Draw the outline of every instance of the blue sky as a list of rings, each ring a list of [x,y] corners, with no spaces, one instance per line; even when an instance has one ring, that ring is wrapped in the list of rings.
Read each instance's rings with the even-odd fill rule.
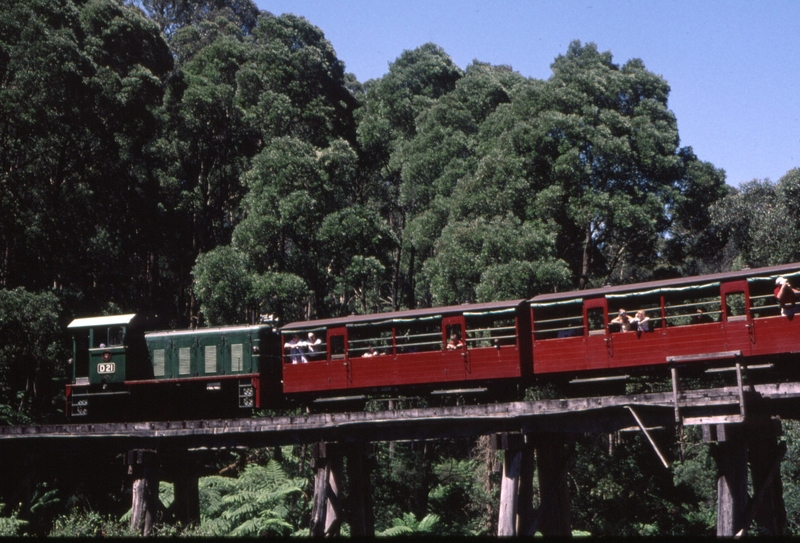
[[[361,82],[384,75],[390,64],[404,51],[432,41],[443,48],[462,69],[474,60],[509,65],[524,76],[542,79],[550,77],[550,64],[574,40],[596,43],[600,51],[612,51],[614,62],[621,65],[632,58],[641,58],[648,70],[664,77],[670,85],[669,107],[677,117],[681,146],[691,146],[699,158],[727,171],[727,182],[735,186],[753,179],[778,181],[788,170],[800,166],[800,0],[493,0],[255,0],[258,7],[276,14],[295,13],[321,29],[347,67]]]

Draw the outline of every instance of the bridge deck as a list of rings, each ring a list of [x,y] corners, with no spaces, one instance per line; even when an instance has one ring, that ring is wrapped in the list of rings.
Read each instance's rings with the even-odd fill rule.
[[[470,436],[502,432],[605,432],[635,426],[636,422],[627,406],[633,408],[646,426],[672,426],[675,422],[674,397],[672,392],[644,394],[441,407],[317,414],[239,419],[156,422],[79,424],[0,427],[0,443],[52,440],[61,442],[78,440],[102,440],[121,441],[130,446],[152,446],[169,443],[186,447],[268,446],[325,441],[397,441]],[[685,391],[678,395],[678,406],[688,421],[707,422],[733,421],[739,412],[739,391],[737,387]],[[800,418],[800,382],[748,386],[744,391],[749,413]]]

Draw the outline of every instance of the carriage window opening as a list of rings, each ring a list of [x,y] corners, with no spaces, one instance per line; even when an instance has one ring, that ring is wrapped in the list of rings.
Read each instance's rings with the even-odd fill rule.
[[[745,301],[744,292],[731,292],[726,294],[726,316],[728,320],[737,320],[746,316]]]
[[[349,329],[348,334],[348,351],[351,357],[358,357],[382,355],[392,353],[392,331],[390,323],[389,325],[358,326]]]
[[[621,332],[621,323],[612,323],[611,321],[619,316],[620,311],[625,307],[626,315],[629,320],[629,331],[651,331],[662,326],[660,302],[660,296],[651,292],[645,293],[635,293],[622,296],[609,296],[609,326],[610,332]],[[640,328],[639,324],[640,320],[647,323]]]
[[[460,324],[450,324],[446,326],[446,344],[445,346],[447,350],[454,350],[462,348],[465,344],[463,340],[462,328]]]
[[[345,354],[345,350],[344,335],[337,335],[329,337],[329,343],[331,358],[334,359],[344,358]]]
[[[327,347],[324,335],[324,331],[319,332],[323,337],[318,336],[316,332],[309,332],[305,333],[304,351],[308,362],[324,361],[326,359]]]
[[[548,305],[534,308],[534,328],[535,332],[534,339],[539,340],[583,336],[584,332],[582,305],[578,303]]]
[[[399,353],[409,353],[440,350],[443,348],[441,338],[441,320],[438,319],[434,321],[423,321],[413,322],[406,326],[397,328],[397,347]]]
[[[605,332],[605,320],[604,309],[601,307],[587,309],[587,314],[589,333],[591,335],[601,334]]]
[[[466,334],[465,343],[468,349],[482,347],[493,347],[501,345],[516,345],[517,340],[515,319],[510,315],[488,315],[484,316],[467,317],[466,324]]]
[[[722,321],[720,289],[719,283],[710,283],[703,285],[695,285],[681,288],[667,289],[661,290],[664,296],[666,323],[667,327],[690,325],[707,324]]]
[[[750,293],[750,303],[752,315],[755,318],[776,316],[780,316],[780,308],[777,300],[774,295],[775,277],[765,277],[763,278],[755,278],[748,280],[748,286]]]

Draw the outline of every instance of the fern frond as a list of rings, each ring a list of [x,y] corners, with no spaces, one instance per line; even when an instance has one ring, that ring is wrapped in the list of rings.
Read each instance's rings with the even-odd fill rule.
[[[407,526],[394,526],[376,534],[376,536],[383,537],[394,537],[413,533],[413,530]]]
[[[433,532],[437,528],[441,520],[439,515],[433,514],[428,514],[418,523],[417,531],[422,532]]]

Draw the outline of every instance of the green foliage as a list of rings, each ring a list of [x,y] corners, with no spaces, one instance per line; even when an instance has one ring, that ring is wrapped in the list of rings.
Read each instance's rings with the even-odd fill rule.
[[[201,479],[200,491],[201,509],[201,523],[196,534],[215,536],[225,535],[240,536],[289,535],[298,529],[288,521],[298,496],[302,495],[305,484],[304,479],[293,479],[288,477],[277,461],[270,460],[266,466],[248,465],[237,479],[214,476]]]
[[[414,536],[430,536],[441,535],[439,529],[440,519],[438,515],[432,514],[428,514],[422,519],[418,521],[413,514],[407,513],[401,518],[393,519],[391,527],[375,534],[376,536],[381,537]]]
[[[51,292],[32,294],[21,287],[11,290],[0,290],[0,417],[8,421],[24,422],[30,418],[37,418],[53,406],[47,405],[59,391],[50,389],[49,385],[53,377],[64,376],[66,369],[64,362],[66,358],[59,341],[62,334],[59,319],[61,305],[56,295]],[[16,400],[18,413],[13,413],[10,403]]]
[[[250,296],[253,289],[251,276],[248,272],[244,255],[231,247],[220,247],[199,256],[194,270],[195,280],[195,292],[201,304],[201,309],[209,323],[215,325],[247,322],[248,316],[247,308],[253,307]]]
[[[606,439],[611,436],[587,436],[576,444],[576,462],[571,474],[570,492],[572,496],[573,527],[596,535],[613,534],[618,536],[665,535],[711,535],[708,531],[708,503],[701,501],[707,497],[705,484],[708,480],[707,456],[698,450],[696,458],[691,456],[676,470],[675,481],[670,470],[665,469],[645,437],[638,434],[619,438],[613,445]],[[660,450],[669,450],[664,442],[672,436],[660,436]],[[702,478],[691,480],[693,473],[698,474],[706,470]],[[715,476],[712,469],[709,476]]]
[[[129,526],[129,522],[119,520],[93,512],[76,511],[70,514],[59,516],[55,521],[52,530],[48,533],[48,537],[130,537],[134,535]]]
[[[56,417],[63,400],[48,386],[67,375],[63,326],[70,318],[104,311],[153,311],[179,324],[201,310],[210,324],[249,322],[256,313],[274,313],[282,321],[433,305],[529,297],[542,292],[800,260],[800,170],[790,171],[776,183],[755,180],[735,189],[724,186],[724,172],[679,145],[676,118],[668,108],[669,84],[636,58],[620,65],[594,44],[573,43],[555,59],[549,80],[526,79],[510,68],[475,61],[462,71],[441,47],[430,43],[401,53],[383,77],[363,84],[347,73],[322,31],[301,17],[260,13],[251,0],[60,0],[6,0],[0,4],[0,336],[0,424],[27,424]],[[571,483],[576,526],[596,535],[709,534],[714,521],[714,470],[705,445],[689,432],[682,461],[666,472],[640,437],[626,437],[610,451],[603,438],[582,438]],[[492,534],[497,491],[491,450],[462,443],[376,445],[375,495],[379,534]],[[202,478],[203,522],[194,530],[159,527],[161,535],[300,535],[308,524],[307,467],[287,448],[281,461],[259,457],[237,478]],[[54,488],[39,487],[30,506],[0,519],[3,533],[42,532],[63,505]],[[52,535],[127,535],[124,522],[77,509],[56,519]],[[783,466],[790,530],[800,532],[794,481],[798,476],[797,428],[786,423],[787,459]],[[556,387],[528,390],[528,397],[562,397]],[[661,385],[648,381],[631,384],[640,392]]]
[[[0,516],[0,537],[10,537],[22,535],[24,529],[28,523],[25,521],[18,518],[18,511],[12,511],[9,516]],[[6,508],[5,504],[0,503],[0,513],[3,513]]]
[[[425,262],[425,273],[430,279],[431,291],[435,305],[448,305],[460,303],[529,297],[540,291],[565,287],[568,283],[569,273],[565,264],[551,255],[553,237],[530,222],[523,224],[512,215],[502,219],[465,221],[450,224],[443,231],[435,249],[434,257]]]
[[[788,533],[795,536],[800,534],[800,488],[796,483],[800,477],[800,422],[793,420],[782,420],[783,435],[787,448],[787,452],[781,465],[781,477],[783,485],[783,498],[785,503],[787,515],[787,529]]]
[[[735,249],[741,266],[762,266],[782,264],[800,259],[800,235],[798,231],[797,204],[792,200],[800,194],[800,169],[794,169],[787,173],[776,183],[755,180],[745,183],[709,208],[714,227],[718,229],[723,240],[729,240]]]
[[[496,522],[492,517],[497,494],[496,487],[492,487],[490,468],[481,460],[464,460],[471,442],[459,440],[451,443],[377,444],[376,451],[378,470],[373,473],[373,500],[375,504],[376,534],[389,535],[411,534],[424,529],[439,535],[490,535]]]
[[[490,535],[490,530],[496,521],[487,517],[494,509],[492,505],[497,498],[496,494],[486,482],[490,475],[487,471],[488,467],[478,459],[466,460],[454,458],[444,458],[432,468],[438,484],[429,491],[429,507],[439,518],[439,533],[454,535]]]

